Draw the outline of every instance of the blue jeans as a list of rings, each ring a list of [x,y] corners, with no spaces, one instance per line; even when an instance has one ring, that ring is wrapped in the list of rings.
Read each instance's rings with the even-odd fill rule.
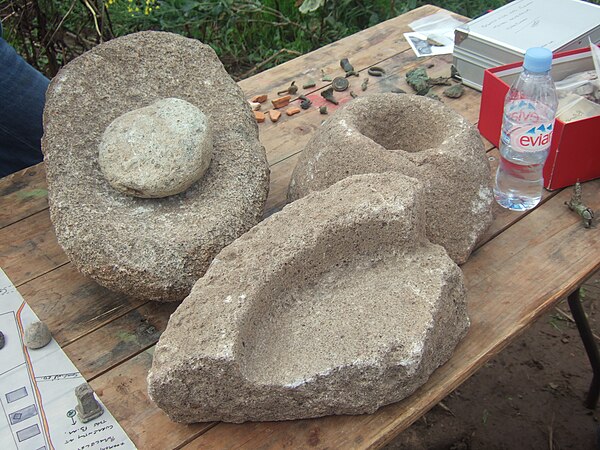
[[[15,51],[2,37],[2,29],[0,24],[0,178],[29,166],[39,163],[44,159],[41,151],[42,123],[42,116],[45,100],[45,93],[48,86],[49,80],[20,57]]]

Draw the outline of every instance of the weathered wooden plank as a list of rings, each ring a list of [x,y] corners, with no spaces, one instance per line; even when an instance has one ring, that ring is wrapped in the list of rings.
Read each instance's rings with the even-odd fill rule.
[[[187,425],[174,423],[160,410],[152,403],[147,394],[146,375],[151,366],[153,349],[149,349],[139,354],[91,382],[93,389],[118,421],[139,449],[166,449],[175,448],[189,441],[214,424],[201,424]]]
[[[571,193],[565,190],[557,194],[543,205],[478,250],[463,267],[468,291],[469,314],[472,323],[468,334],[457,348],[452,358],[435,372],[426,384],[408,399],[385,407],[373,415],[328,417],[319,419],[285,422],[234,425],[221,423],[194,440],[185,448],[255,448],[272,449],[287,446],[291,448],[313,447],[326,448],[377,448],[388,442],[456,388],[490,358],[501,350],[547,309],[578,286],[584,278],[600,267],[600,229],[583,229],[578,217],[563,205]],[[596,194],[600,188],[600,181],[585,183],[584,200],[592,209],[600,207],[600,198]]]
[[[46,274],[20,286],[19,290],[22,296],[41,319],[46,322],[58,343],[62,346],[74,340],[136,308],[145,302],[129,298],[119,294],[112,292],[80,274],[71,264],[66,264]]]
[[[154,345],[166,327],[169,318],[180,302],[159,303],[155,302],[148,302],[95,330],[68,345],[64,346],[64,350],[87,380],[93,379],[112,368]]]
[[[68,259],[58,244],[50,221],[48,208],[41,211],[10,225],[0,228],[0,266],[16,286],[24,283],[67,263]]]
[[[47,186],[45,176],[44,165],[42,163],[10,175],[0,179],[0,228],[7,226],[44,209],[47,208]]]

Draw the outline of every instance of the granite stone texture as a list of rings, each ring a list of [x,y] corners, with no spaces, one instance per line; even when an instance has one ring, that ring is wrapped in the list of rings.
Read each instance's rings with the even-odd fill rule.
[[[130,111],[115,119],[104,131],[99,147],[98,161],[103,174],[114,188],[126,194],[144,198],[160,198],[180,193],[184,191],[201,178],[209,166],[212,154],[212,133],[206,117],[199,108],[186,101],[174,97],[159,100],[148,106]]]
[[[37,349],[45,347],[52,340],[52,336],[50,331],[48,327],[44,322],[40,321],[34,321],[28,325],[25,329],[23,339],[25,346],[31,349]]]
[[[269,172],[264,149],[258,139],[258,129],[242,91],[226,72],[213,50],[198,41],[167,33],[150,31],[133,34],[104,43],[72,61],[59,72],[49,86],[44,114],[44,135],[42,145],[45,156],[51,217],[59,243],[79,270],[107,288],[140,298],[162,301],[176,301],[184,298],[218,252],[261,219],[269,185]],[[103,133],[112,121],[130,111],[146,107],[164,98],[179,98],[199,108],[207,118],[212,127],[212,161],[201,179],[182,193],[159,199],[137,198],[115,190],[102,174],[98,160],[98,149]]]
[[[372,94],[354,100],[326,121],[315,133],[305,148],[293,173],[288,193],[288,200],[293,201],[313,191],[319,191],[348,176],[363,173],[397,172],[419,179],[423,184],[426,209],[427,235],[432,242],[443,246],[453,260],[459,264],[466,262],[475,245],[493,220],[491,208],[493,197],[489,184],[490,176],[489,164],[482,142],[476,129],[458,114],[440,102],[414,95]]]
[[[311,193],[265,220],[223,249],[171,318],[156,347],[148,381],[150,398],[174,420],[186,423],[217,420],[234,422],[295,419],[335,414],[372,413],[381,406],[404,399],[427,380],[431,373],[448,359],[468,328],[462,272],[441,246],[430,243],[426,236],[425,196],[422,182],[397,173],[355,175],[347,178],[322,191]]]

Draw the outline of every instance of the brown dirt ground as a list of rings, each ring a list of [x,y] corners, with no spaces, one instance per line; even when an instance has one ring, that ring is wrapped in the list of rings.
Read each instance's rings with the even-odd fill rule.
[[[567,302],[563,300],[542,317],[528,330],[483,367],[460,387],[387,446],[386,450],[408,449],[413,450],[485,450],[549,449],[554,450],[577,449],[600,449],[596,441],[598,426],[599,409],[589,410],[582,404],[592,377],[592,371],[576,327],[572,321]],[[600,346],[600,270],[585,283],[582,302]]]

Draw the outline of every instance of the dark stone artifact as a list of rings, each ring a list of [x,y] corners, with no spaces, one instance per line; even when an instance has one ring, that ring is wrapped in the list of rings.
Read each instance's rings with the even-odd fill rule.
[[[88,383],[83,383],[75,388],[75,393],[78,403],[75,409],[78,417],[81,422],[84,423],[88,422],[102,415],[104,411],[103,408],[96,399],[92,390]]]
[[[4,335],[0,330],[0,348],[1,350],[4,346],[5,344],[5,339]]]
[[[340,92],[344,91],[349,87],[349,83],[347,79],[348,78],[340,77],[335,77],[332,83],[332,86],[334,90]]]
[[[444,90],[443,93],[446,96],[450,98],[458,98],[462,96],[464,92],[464,88],[462,84],[460,83],[459,83]]]
[[[333,87],[331,87],[321,92],[321,96],[326,100],[336,105],[340,104],[339,103],[335,98],[333,92]]]
[[[425,68],[421,67],[417,67],[407,72],[405,76],[408,84],[415,90],[417,95],[426,95],[430,88],[429,77]]]

